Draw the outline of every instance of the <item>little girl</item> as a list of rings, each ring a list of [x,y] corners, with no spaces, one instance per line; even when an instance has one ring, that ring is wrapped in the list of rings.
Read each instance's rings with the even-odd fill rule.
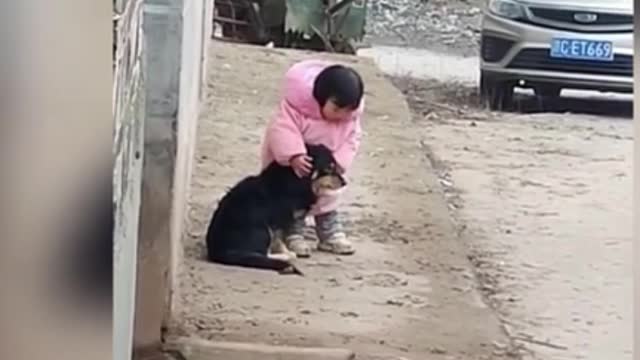
[[[308,175],[311,168],[310,159],[305,152],[305,144],[323,144],[332,150],[341,173],[347,173],[359,147],[361,133],[360,120],[364,107],[363,95],[364,91],[363,81],[358,73],[351,68],[318,60],[307,60],[295,64],[288,70],[285,76],[283,96],[277,115],[272,119],[267,128],[262,147],[262,164],[263,168],[274,160],[283,165],[290,165],[299,177]],[[344,255],[354,254],[355,250],[343,231],[341,219],[337,211],[339,194],[321,196],[311,211],[311,215],[315,217],[315,229],[319,240],[318,250]],[[305,219],[301,218],[289,229],[285,233],[285,242],[290,250],[300,257],[307,257],[311,255],[311,249],[308,242],[304,240],[303,231]]]

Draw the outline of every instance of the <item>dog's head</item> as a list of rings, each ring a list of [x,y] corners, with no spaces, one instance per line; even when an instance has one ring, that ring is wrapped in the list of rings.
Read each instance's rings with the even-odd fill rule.
[[[308,154],[312,159],[311,183],[313,192],[318,196],[338,190],[346,185],[346,181],[342,175],[339,172],[337,163],[331,151],[325,145],[306,145]]]

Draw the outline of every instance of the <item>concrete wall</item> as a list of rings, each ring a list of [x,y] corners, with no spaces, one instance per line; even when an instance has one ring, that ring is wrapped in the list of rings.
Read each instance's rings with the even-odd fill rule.
[[[142,199],[138,264],[134,345],[138,354],[155,353],[162,340],[162,328],[170,324],[173,299],[177,286],[175,282],[182,256],[181,235],[189,189],[197,123],[206,58],[206,45],[210,36],[210,23],[213,0],[145,0],[144,14],[145,54],[147,87],[147,97],[144,147],[145,157],[143,173]]]
[[[174,180],[175,188],[181,191],[174,191],[171,231],[171,250],[169,286],[169,310],[166,314],[171,314],[174,308],[174,299],[177,295],[178,285],[176,281],[182,262],[182,241],[183,225],[186,219],[187,202],[188,198],[190,181],[192,173],[196,139],[197,123],[203,91],[203,85],[207,59],[207,45],[211,38],[211,28],[213,13],[213,0],[184,1],[183,12],[183,24],[182,53],[179,102],[177,129],[178,138],[177,143],[176,164]],[[165,318],[165,323],[171,319]]]
[[[114,24],[114,79],[113,108],[115,128],[114,139],[114,168],[113,193],[115,206],[114,251],[114,302],[113,306],[114,320],[113,357],[119,359],[130,358],[132,350],[132,338],[133,334],[136,257],[137,250],[143,152],[143,128],[145,115],[144,66],[142,59],[143,46],[142,39],[142,0],[119,0],[114,2],[115,19]]]
[[[142,203],[140,221],[140,234],[138,262],[134,343],[137,354],[146,349],[151,352],[160,345],[162,321],[165,312],[167,280],[170,254],[170,225],[174,170],[175,166],[176,136],[174,129],[177,122],[181,33],[182,18],[180,7],[153,1],[145,1],[144,20],[146,76],[149,80],[146,87],[147,97],[144,148],[145,158],[143,172]]]

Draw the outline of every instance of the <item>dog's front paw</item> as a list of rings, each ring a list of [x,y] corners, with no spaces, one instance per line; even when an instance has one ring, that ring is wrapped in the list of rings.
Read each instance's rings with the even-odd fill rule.
[[[297,257],[296,253],[291,251],[287,249],[284,253],[287,257],[289,262],[290,261],[297,259]]]
[[[283,275],[295,275],[304,276],[303,272],[302,272],[296,265],[292,264],[291,265],[281,270],[279,273]]]

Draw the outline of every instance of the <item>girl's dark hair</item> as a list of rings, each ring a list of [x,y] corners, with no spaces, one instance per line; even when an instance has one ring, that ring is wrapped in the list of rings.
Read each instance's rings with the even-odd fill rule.
[[[364,90],[364,84],[359,74],[351,68],[340,65],[333,65],[326,68],[319,73],[314,82],[313,92],[313,96],[320,106],[324,107],[328,100],[332,100],[338,107],[355,109],[359,106],[363,96]]]

